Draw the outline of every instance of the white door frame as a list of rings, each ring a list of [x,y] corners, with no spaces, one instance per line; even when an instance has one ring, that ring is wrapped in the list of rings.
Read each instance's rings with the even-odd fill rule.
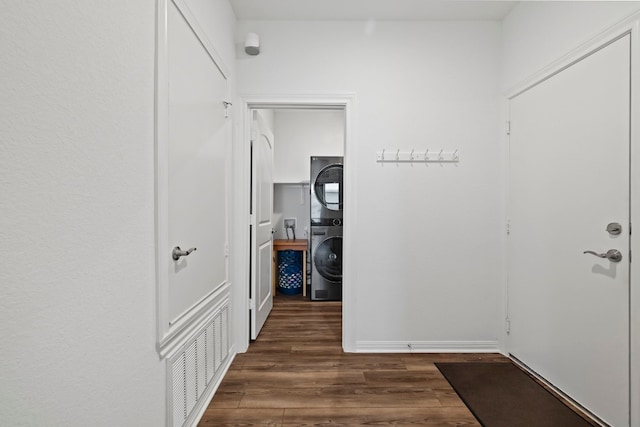
[[[638,237],[640,232],[640,70],[640,14],[636,14],[601,33],[537,73],[505,94],[505,115],[509,117],[508,107],[509,100],[526,90],[560,72],[595,51],[618,39],[622,35],[627,33],[631,35],[631,145],[630,163],[631,171],[630,202],[630,219],[635,229],[630,238],[630,253],[635,254],[636,261],[630,264],[630,350],[630,426],[635,427],[640,427],[640,258],[640,241]],[[508,316],[508,282],[505,287],[506,312]],[[507,181],[506,204],[508,210],[509,188]],[[508,254],[505,254],[506,267],[508,268]],[[506,349],[508,354],[508,340],[504,339]],[[507,210],[506,215],[506,221],[510,218]]]
[[[249,234],[250,161],[251,109],[304,108],[345,109],[345,170],[344,181],[345,193],[351,203],[345,204],[344,213],[345,224],[343,245],[344,259],[355,260],[353,248],[355,232],[355,206],[353,202],[355,185],[355,154],[356,150],[355,123],[355,93],[325,93],[323,94],[249,95],[240,97],[241,118],[236,123],[236,146],[234,150],[234,164],[233,179],[235,183],[236,199],[234,206],[239,218],[234,227],[234,258],[238,261],[234,262],[234,335],[237,352],[245,352],[249,345],[249,255],[250,251]],[[355,311],[355,299],[357,282],[352,261],[343,265],[343,282],[347,285],[343,288],[342,325],[342,349],[347,352],[354,352],[356,335],[354,315]],[[246,221],[242,221],[242,215],[246,216]]]

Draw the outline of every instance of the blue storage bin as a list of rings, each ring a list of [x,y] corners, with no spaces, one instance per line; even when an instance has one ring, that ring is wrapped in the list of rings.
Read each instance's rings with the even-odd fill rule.
[[[291,295],[297,294],[302,292],[302,285],[303,281],[302,272],[302,252],[290,250],[278,251],[278,289],[281,293]]]

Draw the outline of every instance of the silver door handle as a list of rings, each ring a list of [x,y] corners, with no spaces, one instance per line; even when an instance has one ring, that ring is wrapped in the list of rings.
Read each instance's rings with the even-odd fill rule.
[[[591,254],[601,258],[606,258],[613,262],[617,262],[616,263],[621,261],[623,256],[622,256],[621,252],[615,249],[611,249],[604,253],[600,254],[596,252],[592,251],[585,251],[582,253],[587,254]]]
[[[183,256],[187,256],[194,251],[198,249],[194,247],[187,250],[181,250],[179,246],[177,246],[173,248],[172,253],[172,257],[174,261],[180,260],[178,259]]]

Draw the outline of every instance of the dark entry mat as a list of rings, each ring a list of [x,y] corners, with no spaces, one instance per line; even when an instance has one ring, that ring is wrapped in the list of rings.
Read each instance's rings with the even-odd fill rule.
[[[514,364],[506,363],[468,362],[470,363],[436,363],[437,367],[481,424],[486,427],[511,427],[515,426],[538,427],[587,427],[595,425],[581,417]]]

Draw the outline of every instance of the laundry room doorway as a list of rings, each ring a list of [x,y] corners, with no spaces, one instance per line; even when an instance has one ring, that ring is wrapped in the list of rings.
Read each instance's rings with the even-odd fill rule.
[[[239,343],[247,342],[258,337],[261,324],[253,320],[268,317],[268,313],[263,307],[272,307],[276,294],[281,298],[293,297],[310,299],[311,273],[313,268],[310,214],[310,201],[311,195],[310,168],[311,158],[315,156],[338,157],[348,163],[348,151],[351,131],[349,119],[352,115],[353,97],[323,98],[314,99],[260,99],[246,99],[244,105],[244,138],[246,159],[249,166],[243,179],[248,185],[247,210],[251,219],[247,239],[247,279],[245,313],[249,313],[249,325],[239,338]],[[258,233],[255,215],[257,207],[255,197],[256,193],[265,194],[263,182],[256,188],[255,143],[261,138],[255,127],[256,117],[273,137],[272,202],[271,230],[273,242],[295,242],[304,245],[303,285],[298,284],[298,292],[290,292],[276,274],[277,256],[272,251],[270,268],[271,288],[266,301],[264,282],[266,263],[258,260],[264,258],[264,245],[256,245],[254,238]],[[343,349],[348,351],[349,323],[347,314],[350,310],[349,292],[345,291],[341,296],[343,325],[342,334]],[[344,239],[342,271],[342,287],[348,288],[349,279],[348,266],[349,239],[346,233]],[[351,178],[346,175],[341,191],[348,196],[353,184]],[[347,201],[343,213],[347,218],[350,212]]]

